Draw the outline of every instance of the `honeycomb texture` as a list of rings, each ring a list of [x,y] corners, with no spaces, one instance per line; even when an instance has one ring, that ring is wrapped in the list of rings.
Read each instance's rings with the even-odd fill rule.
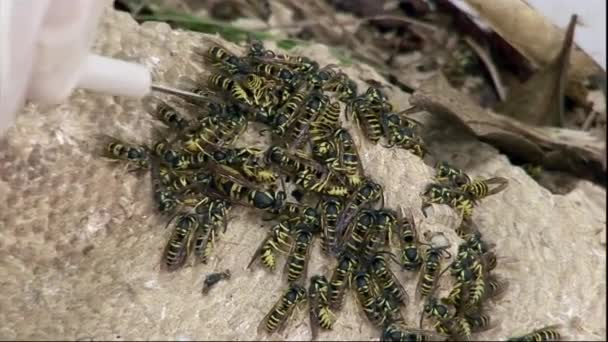
[[[269,225],[251,210],[232,210],[228,232],[221,237],[210,263],[186,268],[170,275],[160,272],[160,255],[170,231],[162,229],[166,221],[153,212],[149,177],[140,177],[95,155],[97,134],[104,133],[136,141],[148,141],[154,126],[141,101],[77,91],[62,105],[46,108],[29,105],[18,115],[17,123],[0,141],[0,339],[45,339],[248,340],[259,338],[274,340],[305,340],[310,338],[307,315],[300,311],[282,335],[257,336],[257,325],[278,297],[283,285],[278,274],[270,274],[258,268],[246,271],[245,267]],[[484,200],[473,215],[488,240],[497,244],[497,252],[502,258],[496,272],[512,283],[504,298],[487,309],[499,326],[478,336],[494,340],[550,323],[564,324],[563,334],[574,340],[606,339],[605,307],[605,190],[583,181],[567,196],[552,195],[491,147],[434,121],[424,112],[421,119],[428,122],[426,137],[435,156],[455,164],[474,176],[503,176],[511,182],[506,191]],[[137,24],[126,14],[106,9],[94,48],[97,53],[137,61],[153,69],[155,82],[174,85],[180,76],[200,73],[202,68],[190,58],[191,48],[221,41],[218,37],[170,30],[164,23]],[[355,135],[367,172],[385,186],[387,205],[420,208],[419,194],[432,177],[432,169],[410,153],[370,145]],[[333,331],[320,333],[320,339],[333,340],[378,339],[379,335],[363,318],[350,295]],[[444,231],[455,248],[459,241],[452,230],[460,221],[446,206],[433,206],[427,218],[415,212],[421,230]],[[413,300],[416,280],[397,270],[412,300],[404,313],[409,322],[416,323],[422,304]],[[217,285],[205,298],[200,293],[205,274],[230,268],[233,278]],[[335,62],[325,46],[313,45],[297,51],[327,64]],[[382,79],[369,67],[357,65],[343,69],[363,86],[362,79]],[[308,273],[329,272],[331,264],[322,259],[316,244]],[[407,95],[393,88],[386,91],[400,108],[408,106]],[[239,51],[233,44],[223,45]]]

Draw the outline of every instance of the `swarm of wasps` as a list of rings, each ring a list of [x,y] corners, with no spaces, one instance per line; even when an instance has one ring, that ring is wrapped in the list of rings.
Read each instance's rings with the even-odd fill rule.
[[[343,108],[346,119],[352,118],[367,140],[375,144],[383,140],[384,146],[404,149],[422,158],[427,152],[418,133],[419,124],[402,112],[396,112],[379,85],[371,85],[360,95],[356,83],[334,65],[321,66],[307,57],[278,54],[265,48],[261,42],[253,41],[244,56],[238,56],[217,45],[193,52],[212,73],[193,79],[181,79],[181,89],[201,96],[204,100],[182,99],[196,108],[196,115],[186,115],[171,104],[158,98],[146,99],[147,110],[165,126],[151,145],[131,144],[109,136],[104,144],[104,157],[125,161],[135,170],[145,170],[151,173],[154,201],[159,212],[170,217],[167,227],[172,224],[172,233],[162,255],[162,268],[169,272],[181,269],[192,255],[197,263],[207,263],[220,234],[227,229],[229,212],[236,205],[257,209],[274,222],[246,267],[251,269],[256,262],[272,273],[276,270],[281,254],[286,256],[283,272],[287,287],[259,325],[259,332],[273,333],[282,331],[298,306],[308,303],[312,338],[316,339],[319,329],[332,329],[347,292],[351,290],[367,320],[382,331],[381,340],[416,341],[466,337],[489,326],[489,318],[481,308],[486,299],[496,297],[505,286],[489,273],[496,265],[496,258],[477,230],[462,232],[464,242],[455,261],[449,265],[450,274],[458,279],[452,293],[444,301],[434,299],[442,259],[449,256],[447,247],[419,240],[412,210],[394,210],[384,206],[384,188],[366,175],[351,133],[340,124]],[[464,172],[441,162],[437,167],[437,180],[425,194],[425,206],[435,203],[448,204],[459,210],[468,223],[474,205],[482,198],[500,192],[508,183],[502,178],[472,180]],[[401,313],[410,298],[390,267],[395,262],[406,272],[419,272],[417,297],[427,298],[422,316],[435,320],[435,331],[417,329],[407,325]],[[321,240],[323,254],[338,261],[329,277],[319,274],[308,276],[307,269],[311,248],[317,235]],[[249,125],[263,125],[260,134],[270,136],[270,143],[265,150],[236,144]],[[208,287],[230,276],[228,272],[209,280]],[[285,182],[294,187],[294,201],[288,200]]]

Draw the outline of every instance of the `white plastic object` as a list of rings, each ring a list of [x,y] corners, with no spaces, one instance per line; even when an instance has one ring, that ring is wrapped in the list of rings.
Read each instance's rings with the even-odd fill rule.
[[[90,54],[89,50],[105,3],[99,0],[0,0],[0,134],[12,124],[16,113],[27,99],[42,104],[56,104],[66,99],[75,88],[84,88],[114,95],[142,97],[151,91],[151,78],[149,70],[142,65]]]

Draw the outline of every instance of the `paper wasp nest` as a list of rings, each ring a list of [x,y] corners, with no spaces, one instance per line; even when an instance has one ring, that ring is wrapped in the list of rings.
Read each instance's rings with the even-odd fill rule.
[[[165,219],[154,213],[149,175],[142,178],[94,155],[97,134],[103,133],[143,142],[147,141],[153,126],[140,101],[92,94],[78,90],[65,104],[51,108],[25,107],[14,126],[0,142],[0,292],[0,339],[255,339],[258,324],[285,287],[278,272],[271,274],[262,269],[244,269],[270,224],[251,210],[232,210],[227,234],[221,236],[209,264],[185,268],[170,274],[160,272],[160,256],[169,233]],[[487,309],[498,326],[475,337],[499,339],[549,324],[563,324],[562,334],[572,339],[605,339],[605,261],[605,191],[584,181],[567,196],[553,195],[491,147],[422,116],[427,123],[426,140],[435,156],[461,167],[472,176],[499,176],[509,178],[508,189],[482,201],[473,216],[488,241],[496,244],[499,263],[495,273],[509,280],[510,287],[504,297]],[[127,14],[107,10],[95,46],[96,53],[136,60],[153,69],[155,81],[173,86],[180,76],[201,72],[200,64],[191,59],[191,48],[221,41],[218,37],[171,30],[165,23],[147,23],[139,27]],[[391,150],[369,144],[352,130],[367,172],[385,187],[386,203],[392,207],[413,207],[421,231],[444,231],[454,250],[459,241],[453,231],[460,220],[448,206],[434,206],[428,218],[422,217],[420,194],[431,179],[434,170],[405,150]],[[320,339],[377,339],[380,333],[362,318],[352,295],[348,295],[333,331],[320,333]],[[298,312],[283,334],[260,338],[301,340],[310,339],[307,313]],[[423,303],[414,300],[415,277],[396,270],[411,299],[404,313],[408,322],[416,326]],[[232,276],[204,297],[200,293],[205,274],[230,269]],[[324,46],[313,45],[296,51],[323,64],[336,63]],[[361,85],[364,78],[383,80],[367,66],[344,66],[343,70]],[[316,244],[308,273],[328,272],[334,265],[321,257]],[[408,107],[408,95],[389,86],[386,92],[398,108]],[[232,43],[224,46],[240,51]]]

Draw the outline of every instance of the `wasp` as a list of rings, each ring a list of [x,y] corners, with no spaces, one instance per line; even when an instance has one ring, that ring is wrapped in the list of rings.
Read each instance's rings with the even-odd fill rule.
[[[325,90],[336,93],[338,100],[345,103],[349,103],[351,101],[357,96],[357,92],[358,88],[356,83],[348,77],[345,73],[341,72],[333,72],[326,67],[318,72],[319,78],[325,79],[324,83],[322,86],[323,90]]]
[[[312,91],[304,105],[304,109],[295,119],[295,123],[291,131],[291,136],[294,142],[292,146],[297,147],[301,145],[304,138],[309,137],[310,123],[318,118],[325,110],[329,102],[329,98],[323,94],[316,91]]]
[[[401,304],[405,304],[409,301],[409,297],[403,286],[399,282],[395,274],[390,269],[385,259],[382,255],[375,255],[371,261],[370,264],[374,277],[379,285],[382,286],[382,290]]]
[[[369,179],[364,179],[361,186],[351,195],[344,206],[345,210],[343,210],[339,217],[336,226],[337,237],[343,241],[351,221],[364,206],[374,203],[380,200],[383,202],[383,187]],[[332,246],[334,253],[338,250],[338,246]]]
[[[436,247],[431,245],[424,251],[424,259],[422,271],[420,272],[417,289],[417,297],[425,297],[430,295],[435,286],[439,272],[441,258],[445,254],[448,259],[451,256],[447,250],[448,246]]]
[[[488,196],[493,195],[500,192],[505,189],[508,185],[508,180],[502,177],[492,177],[492,178],[481,180],[475,180],[469,183],[465,184],[460,187],[460,190],[468,195],[475,200],[479,200]],[[489,189],[491,184],[498,184],[498,186],[493,189]]]
[[[150,168],[151,172],[151,176],[153,191],[153,198],[157,205],[157,209],[163,214],[169,213],[175,210],[178,204],[178,200],[176,196],[173,192],[168,190],[165,184],[163,183],[165,178],[161,173],[161,169],[160,162],[155,158],[151,158]]]
[[[411,128],[407,127],[393,127],[389,128],[388,135],[388,145],[384,146],[387,148],[390,148],[394,146],[404,149],[408,150],[418,157],[423,158],[427,152],[424,146],[424,142],[421,137],[416,134]]]
[[[302,109],[305,102],[308,96],[308,92],[306,88],[301,86],[290,96],[282,106],[277,109],[277,113],[274,121],[272,125],[272,133],[279,137],[283,137],[288,129],[293,123],[296,120],[299,113]]]
[[[205,172],[195,172],[193,173],[185,174],[180,176],[176,176],[171,183],[168,184],[167,189],[173,191],[177,193],[182,193],[189,194],[188,188],[195,184],[200,188],[205,188],[210,185],[213,180],[213,176]]]
[[[339,144],[338,151],[339,149],[339,158],[340,167],[339,169],[345,172],[348,183],[351,187],[356,188],[362,184],[363,180],[363,167],[354,142],[349,132],[344,129],[339,129],[335,131],[334,135]]]
[[[286,253],[285,251],[287,248],[291,248],[292,240],[290,233],[292,227],[294,223],[294,219],[286,219],[273,226],[267,236],[255,252],[247,267],[250,268],[254,261],[259,257],[263,265],[272,272],[276,267],[277,262],[276,257],[276,252],[278,251]]]
[[[169,141],[165,139],[160,139],[153,144],[152,149],[155,155],[159,157],[162,163],[169,166],[171,169],[180,170],[184,170],[190,168],[194,160],[192,159],[191,155],[179,152],[171,147]]]
[[[327,198],[322,201],[321,206],[322,210],[321,219],[322,239],[323,243],[322,246],[322,250],[325,254],[329,254],[330,246],[336,243],[337,236],[336,235],[336,225],[338,216],[342,209],[342,204],[339,200]]]
[[[341,308],[343,303],[344,292],[350,284],[351,277],[357,268],[359,263],[355,256],[351,255],[348,253],[342,253],[338,261],[338,264],[331,277],[329,289],[329,297],[330,307],[336,310]]]
[[[306,74],[314,72],[318,70],[319,66],[317,62],[310,59],[310,58],[302,56],[295,56],[283,54],[278,54],[274,56],[278,62],[288,65],[297,73],[302,74]]]
[[[393,110],[386,97],[379,88],[373,86],[368,88],[366,93],[353,99],[346,108],[346,117],[348,118],[351,114],[354,115],[355,122],[363,131],[368,140],[376,145],[383,135],[383,128],[380,117],[383,113]]]
[[[335,177],[335,173],[331,171],[328,171],[319,178],[316,173],[314,173],[307,169],[302,171],[297,174],[295,183],[301,185],[305,190],[315,192],[326,195],[343,198],[349,196],[349,190],[345,186],[339,185],[332,181]]]
[[[307,300],[307,290],[296,283],[292,283],[287,290],[278,301],[273,306],[269,313],[264,318],[258,327],[258,332],[264,330],[269,333],[282,332],[286,326],[287,322],[293,313],[296,307]]]
[[[312,147],[311,150],[313,159],[321,163],[330,169],[335,171],[339,171],[339,154],[338,147],[335,141],[328,139],[323,139],[312,143]]]
[[[358,255],[363,246],[364,241],[369,231],[371,230],[376,218],[374,211],[366,209],[362,209],[364,210],[360,211],[351,230],[347,235],[348,237],[344,245],[344,250],[353,255]]]
[[[239,173],[232,169],[219,165],[216,167],[209,165],[209,168],[214,172],[215,188],[220,194],[227,197],[231,201],[236,203],[253,207],[262,210],[275,211],[280,210],[286,198],[286,194],[282,191],[276,191],[276,192],[258,189],[255,184],[241,177]]]
[[[204,57],[207,61],[211,63],[211,66],[229,74],[246,73],[250,70],[247,64],[243,62],[240,58],[228,51],[224,48],[216,45],[209,48],[205,54],[204,52]],[[200,53],[197,49],[196,53]]]
[[[496,298],[503,294],[509,286],[509,282],[506,280],[501,280],[493,275],[487,275],[487,283],[486,298]]]
[[[353,284],[356,290],[357,295],[357,299],[365,315],[371,323],[377,326],[382,326],[386,318],[382,313],[377,306],[376,294],[378,291],[372,277],[368,272],[361,271],[353,276]]]
[[[558,341],[561,339],[561,335],[558,330],[560,327],[560,325],[549,325],[533,331],[527,334],[515,337],[511,337],[506,341]]]
[[[374,144],[377,144],[381,137],[383,136],[382,127],[376,111],[366,106],[362,106],[356,109],[354,113],[355,118],[355,122],[357,126],[362,127],[364,133],[367,139]]]
[[[228,211],[231,207],[230,203],[223,200],[210,200],[208,204],[204,205],[200,205],[196,207],[195,212],[201,216],[201,223],[197,232],[194,245],[194,252],[201,263],[206,263],[212,251],[215,241],[215,235],[218,227],[223,226],[225,233],[227,225],[227,215]]]
[[[310,278],[310,285],[308,293],[308,297],[310,301],[310,310],[309,314],[313,340],[316,340],[318,333],[318,327],[328,330],[332,329],[335,319],[335,317],[329,306],[329,284],[327,278],[322,275],[316,275]]]
[[[230,279],[232,273],[228,270],[224,270],[224,271],[207,275],[204,281],[202,292],[203,295],[207,294],[213,286],[214,286],[221,281]]]
[[[396,146],[410,151],[421,158],[426,154],[426,150],[424,147],[424,143],[421,138],[415,133],[414,128],[418,125],[411,119],[402,118],[401,113],[386,113],[381,115],[381,123],[384,134],[388,141],[388,145],[383,146],[389,148]]]
[[[293,246],[291,250],[285,267],[287,272],[287,278],[289,282],[294,282],[307,277],[307,266],[310,255],[310,251],[313,241],[313,234],[309,228],[305,226],[305,228],[296,230]]]
[[[281,147],[275,145],[270,147],[266,152],[265,159],[267,163],[277,165],[280,170],[290,175],[295,175],[302,172],[309,172],[315,174],[320,174],[323,170],[322,166],[314,162],[314,161],[303,154],[297,153],[291,153]]]
[[[259,75],[279,81],[280,81],[291,86],[296,79],[296,76],[293,71],[286,67],[280,64],[272,63],[268,63],[262,62],[257,64],[255,70]]]
[[[212,88],[224,91],[230,94],[230,96],[241,103],[246,105],[253,106],[254,104],[250,96],[247,92],[243,86],[233,79],[223,75],[219,74],[213,74],[209,76],[208,81],[209,86]]]
[[[341,111],[341,107],[339,102],[333,102],[329,101],[324,109],[316,119],[313,123],[321,127],[325,127],[329,129],[337,128],[340,124],[339,118]]]
[[[274,90],[275,86],[274,82],[272,82],[262,77],[255,74],[247,74],[242,81],[242,86],[247,91],[249,99],[252,99],[253,103],[256,107],[268,111],[279,103],[279,97]]]
[[[434,183],[428,186],[424,194],[422,195],[423,199],[423,210],[432,203],[447,204],[459,212],[461,216],[465,219],[471,218],[475,201],[465,193],[457,189],[450,188],[443,185]]]
[[[401,221],[399,231],[401,247],[400,261],[403,269],[410,271],[417,271],[422,266],[422,261],[415,221],[411,209],[408,209],[407,214],[404,214],[402,209],[403,220]]]
[[[471,332],[478,332],[482,331],[487,330],[493,327],[490,316],[482,312],[473,312],[464,314],[464,318],[466,319],[469,324],[471,328]]]
[[[259,40],[255,39],[253,39],[250,43],[247,55],[248,57],[261,58],[272,58],[276,55],[273,51],[265,49],[263,42]]]
[[[204,146],[209,143],[218,143],[225,139],[229,139],[230,144],[234,138],[235,140],[236,134],[234,135],[230,132],[224,132],[230,134],[222,134],[222,137],[218,136],[219,132],[213,128],[216,125],[205,125],[192,132],[185,133],[181,141],[183,148],[189,152],[194,153],[200,152],[204,151]]]
[[[395,232],[399,222],[398,214],[394,211],[387,208],[383,208],[376,211],[376,219],[374,229],[374,231],[378,233],[378,237],[382,238],[385,245],[387,244],[390,245],[391,235]]]
[[[471,178],[462,170],[454,167],[446,162],[442,161],[435,164],[435,172],[436,170],[435,180],[442,183],[446,182],[452,186],[459,187],[469,183],[471,183]]]
[[[174,107],[159,98],[148,96],[143,101],[145,109],[155,118],[160,121],[165,125],[174,130],[180,132],[187,130],[191,126],[191,122],[181,113]]]
[[[239,170],[248,180],[264,184],[268,184],[273,183],[277,180],[278,176],[274,171],[269,168],[262,166],[259,158],[262,154],[262,151],[254,148],[225,148],[212,144],[208,144],[205,148],[205,153],[209,155],[209,159],[219,164],[225,165]]]
[[[178,219],[174,230],[167,244],[163,253],[162,264],[167,271],[174,271],[183,266],[191,250],[194,234],[199,225],[199,221],[195,215],[182,215]]]
[[[381,341],[402,342],[413,342],[436,341],[441,341],[445,340],[445,338],[432,331],[428,331],[419,329],[415,329],[408,327],[404,324],[400,322],[392,322],[384,327],[382,332]]]
[[[123,142],[116,138],[108,136],[103,136],[104,144],[104,148],[102,156],[114,160],[121,160],[125,161],[130,165],[134,165],[136,170],[141,169],[147,169],[150,165],[149,150],[143,146],[134,145]]]
[[[434,327],[440,334],[449,336],[456,339],[468,339],[471,334],[471,327],[466,319],[460,316],[456,316],[449,311],[448,307],[441,303],[434,297],[430,297],[427,301],[424,307],[423,316],[421,316],[420,325],[422,327],[422,318],[426,315],[427,317],[434,318],[436,322]]]

